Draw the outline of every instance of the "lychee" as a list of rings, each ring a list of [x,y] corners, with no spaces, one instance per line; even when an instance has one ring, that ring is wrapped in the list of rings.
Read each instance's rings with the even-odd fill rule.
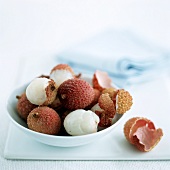
[[[101,94],[99,90],[95,89],[94,90],[94,98],[90,105],[85,108],[87,111],[87,109],[91,109],[94,105],[98,103],[98,100]]]
[[[86,107],[91,104],[91,103],[94,99],[94,91],[90,84],[84,80],[75,78],[76,79],[70,79],[64,82],[59,86],[58,91],[58,95],[60,100],[64,107],[70,110],[82,109]]]
[[[48,105],[52,103],[55,99],[57,94],[57,89],[58,89],[55,82],[51,79],[45,78],[35,78],[28,86],[26,89],[26,95],[29,101],[34,104],[37,105]]]
[[[93,105],[93,106],[97,103],[99,98],[101,94],[99,90],[95,89],[94,90],[94,99],[91,105]]]
[[[50,74],[50,78],[54,80],[57,85],[58,86],[59,86],[65,81],[69,79],[71,79],[75,77],[74,73],[72,69],[69,65],[65,64],[59,64],[57,65],[51,70]]]
[[[46,106],[41,106],[32,110],[29,114],[27,118],[27,120],[28,128],[34,131],[46,134],[55,135],[59,133],[61,126],[61,120],[57,112],[51,108],[50,108]]]
[[[27,117],[30,112],[35,108],[38,106],[33,104],[27,99],[27,98],[25,93],[21,94],[23,95],[17,96],[16,96],[18,100],[17,105],[17,109],[18,113],[22,119],[23,118],[25,120],[27,120]]]
[[[93,133],[97,132],[98,122],[99,124],[99,118],[96,114],[89,110],[87,111],[82,109],[78,109],[68,114],[64,120],[64,124],[65,130],[66,130],[68,134],[75,136],[80,135],[84,135]]]

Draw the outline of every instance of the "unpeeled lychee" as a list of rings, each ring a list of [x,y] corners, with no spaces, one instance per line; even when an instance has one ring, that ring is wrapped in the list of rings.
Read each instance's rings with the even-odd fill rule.
[[[18,113],[22,119],[23,118],[25,120],[27,120],[27,117],[30,112],[36,107],[38,106],[33,104],[27,99],[27,98],[25,93],[24,92],[21,96],[17,96],[18,101],[17,104],[17,109]]]
[[[30,112],[27,118],[27,120],[28,128],[34,131],[46,134],[55,135],[59,133],[61,126],[61,120],[57,112],[51,108],[50,108],[46,106],[42,106],[34,109]]]
[[[46,78],[42,77],[44,78],[36,78],[30,83],[26,89],[26,95],[28,99],[32,104],[39,105],[48,105],[52,103],[55,99],[57,94],[57,90],[58,88],[55,82],[51,79]]]
[[[87,109],[90,110],[94,105],[98,103],[98,100],[101,94],[101,92],[99,90],[95,89],[94,90],[94,98],[90,105],[85,108],[87,111]]]
[[[72,69],[69,65],[65,64],[59,64],[57,65],[51,70],[50,74],[50,78],[54,80],[57,85],[58,86],[59,86],[65,81],[69,79],[71,79],[75,77],[74,73]]]
[[[94,90],[94,99],[92,103],[91,104],[93,107],[97,102],[98,104],[98,100],[101,94],[99,90],[95,89]]]
[[[151,151],[159,142],[163,135],[163,132],[161,128],[156,129],[154,123],[150,120],[146,118],[140,117],[133,117],[135,118],[131,118],[125,123],[124,128],[124,134],[126,138],[129,142],[137,147],[140,151],[145,152]]]
[[[94,91],[90,84],[84,80],[75,78],[76,79],[70,79],[64,82],[59,86],[58,91],[58,95],[60,100],[64,107],[70,110],[82,109],[86,107],[91,104],[91,103],[94,99]]]

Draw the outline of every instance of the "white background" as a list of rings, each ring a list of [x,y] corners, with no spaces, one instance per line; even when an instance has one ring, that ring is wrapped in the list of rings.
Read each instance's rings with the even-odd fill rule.
[[[169,7],[170,5],[168,0],[135,0],[102,0],[104,1],[98,0],[47,0],[1,0],[0,7],[0,53],[1,57],[4,55],[12,56],[35,50],[41,50],[58,51],[74,43],[77,43],[99,32],[108,28],[118,28],[129,29],[153,41],[162,46],[169,48],[170,44],[169,40],[170,38],[170,19],[169,21],[170,12]]]
[[[45,169],[115,169],[170,169],[169,161],[136,162],[134,161],[121,162],[115,161],[101,162],[89,161],[47,161],[40,162],[38,161],[8,161],[3,158],[3,153],[7,132],[9,122],[5,115],[6,109],[5,103],[8,95],[13,88],[13,85],[17,82],[16,77],[21,57],[30,56],[34,53],[41,52],[51,55],[56,54],[68,47],[83,41],[96,34],[107,29],[113,28],[130,30],[159,45],[170,50],[170,1],[166,0],[105,0],[38,0],[0,0],[0,63],[1,79],[0,92],[1,96],[0,103],[1,108],[0,115],[1,119],[0,128],[0,170],[15,169],[19,170],[23,169],[27,169],[31,170],[40,168]]]

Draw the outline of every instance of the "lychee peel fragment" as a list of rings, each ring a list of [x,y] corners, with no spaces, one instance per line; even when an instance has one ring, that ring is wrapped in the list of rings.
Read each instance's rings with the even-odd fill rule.
[[[160,129],[151,129],[147,126],[143,126],[143,127],[138,128],[136,132],[136,133],[133,134],[133,138],[134,144],[140,151],[146,152],[152,150],[158,143],[163,135],[162,129],[158,128]]]
[[[99,106],[104,110],[108,113],[106,114],[109,114],[110,117],[113,118],[116,112],[115,110],[115,106],[113,102],[108,93],[104,93],[106,94],[102,94],[99,98],[98,103],[99,101]]]
[[[114,118],[116,111],[115,112],[115,107],[114,103],[110,97],[108,93],[104,93],[106,94],[102,94],[99,98],[98,103],[99,108],[101,108],[101,110],[99,109],[94,112],[100,117],[100,121],[99,126],[103,127],[107,127],[111,125],[112,123],[112,119]]]
[[[111,88],[107,88],[102,91],[102,94],[108,93],[110,97],[113,101],[116,101],[116,96],[118,92],[118,90],[116,88],[112,87]]]
[[[124,133],[126,138],[129,142],[137,147],[140,151],[147,152],[151,150],[158,144],[160,140],[163,135],[163,133],[162,129],[156,129],[153,122],[145,118],[135,117],[136,118],[132,118],[127,121],[124,127]]]
[[[94,73],[92,81],[93,83],[93,87],[101,91],[105,89],[106,88],[110,88],[113,86],[111,85],[112,81],[111,79],[106,72],[100,71],[98,70]]]
[[[124,114],[126,111],[130,110],[131,107],[133,103],[133,99],[129,92],[124,90],[125,89],[119,89],[116,97],[116,113],[120,114]]]

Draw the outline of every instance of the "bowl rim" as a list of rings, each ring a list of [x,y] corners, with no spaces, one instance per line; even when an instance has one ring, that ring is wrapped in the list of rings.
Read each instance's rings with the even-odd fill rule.
[[[103,133],[106,133],[118,125],[125,116],[123,115],[125,114],[119,114],[120,118],[112,125],[108,127],[105,128],[105,129],[98,131],[97,132],[83,135],[71,136],[67,136],[51,135],[42,133],[34,131],[26,127],[25,127],[13,119],[10,113],[10,109],[14,110],[15,113],[17,114],[15,110],[13,108],[10,104],[12,102],[9,102],[15,99],[11,98],[15,95],[16,97],[16,92],[26,88],[30,82],[28,82],[14,89],[10,94],[7,100],[6,106],[8,114],[7,114],[9,118],[15,125],[16,126],[19,128],[20,128],[29,133],[32,133],[34,135],[38,135],[45,138],[46,137],[50,138],[51,139],[81,139],[89,137],[92,137],[97,136]],[[86,77],[88,75],[83,75],[87,78],[90,78],[90,76]],[[118,87],[115,84],[113,85],[116,87]],[[20,119],[22,119],[21,116]],[[19,93],[18,95],[20,95]]]

